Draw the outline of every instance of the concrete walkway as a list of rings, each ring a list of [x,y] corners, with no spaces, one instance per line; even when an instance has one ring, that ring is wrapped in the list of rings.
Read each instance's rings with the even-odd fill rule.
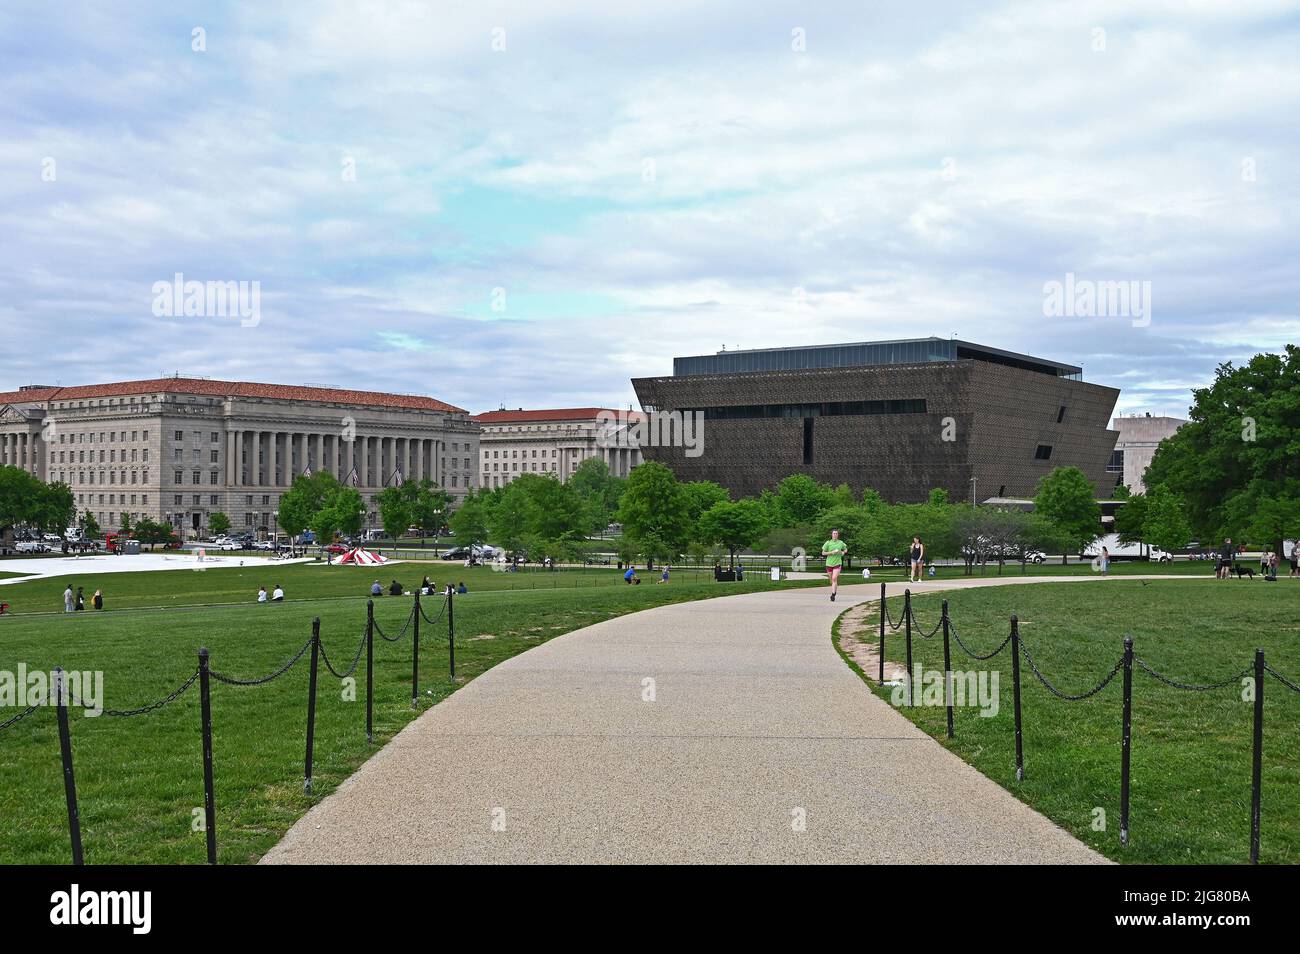
[[[877,585],[847,586],[833,604],[826,589],[772,591],[655,608],[575,631],[501,663],[411,723],[336,791],[305,815],[262,860],[267,863],[646,863],[711,862],[784,863],[1099,863],[1104,859],[957,758],[868,691],[837,654],[828,635],[834,618],[848,606],[878,596]],[[1035,582],[1034,577],[923,582],[916,591]]]

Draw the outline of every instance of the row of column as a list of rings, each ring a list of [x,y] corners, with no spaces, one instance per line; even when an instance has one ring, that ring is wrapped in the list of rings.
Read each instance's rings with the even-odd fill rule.
[[[601,449],[602,458],[606,464],[612,476],[625,477],[629,475],[631,470],[639,461],[635,460],[633,455],[640,454],[637,448],[629,448],[607,447]]]
[[[34,470],[40,450],[40,441],[37,435],[24,433],[0,434],[0,465],[19,467],[26,470]]]
[[[443,485],[442,457],[444,442],[436,439],[354,435],[350,437],[339,433],[289,432],[250,429],[227,431],[226,483],[233,486],[286,487],[309,466],[313,472],[325,470],[345,482],[355,473],[358,487],[383,487],[392,483],[396,472],[400,470],[403,480],[429,479]]]

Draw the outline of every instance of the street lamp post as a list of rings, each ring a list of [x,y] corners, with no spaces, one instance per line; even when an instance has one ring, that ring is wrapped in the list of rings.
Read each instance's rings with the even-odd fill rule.
[[[273,552],[278,555],[278,510],[272,511],[273,523],[273,528],[272,541]]]
[[[972,507],[976,507],[976,487],[977,479],[973,476],[970,480],[971,486],[971,503]]]

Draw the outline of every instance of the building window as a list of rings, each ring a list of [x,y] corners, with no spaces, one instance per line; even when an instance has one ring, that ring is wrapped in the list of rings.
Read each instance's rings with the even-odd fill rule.
[[[1111,457],[1107,465],[1107,473],[1122,475],[1124,468],[1124,457],[1125,451],[1121,449],[1117,449],[1112,452]]]
[[[183,483],[183,472],[178,470],[179,471],[175,471],[175,477],[174,482],[178,484]]]
[[[1045,461],[1050,460],[1052,449],[1052,445],[1040,445],[1037,446],[1035,454],[1035,459]]]
[[[1066,407],[1062,405],[1058,408],[1057,424],[1062,423],[1064,419],[1066,411]]]
[[[211,443],[218,443],[220,436],[218,432],[211,432]]]
[[[174,432],[174,439],[179,442],[179,441],[183,441],[183,431],[178,430]]]
[[[803,418],[803,461],[804,465],[811,465],[813,460],[813,434],[814,418],[810,416]]]
[[[179,506],[183,504],[183,496],[178,494],[174,496],[174,505]]]

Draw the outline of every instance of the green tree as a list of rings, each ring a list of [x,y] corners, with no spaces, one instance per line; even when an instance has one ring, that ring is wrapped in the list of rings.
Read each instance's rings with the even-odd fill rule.
[[[132,524],[130,514],[126,512],[121,512],[119,516],[119,532],[125,537],[129,536],[132,532]]]
[[[621,481],[611,476],[608,466],[601,458],[591,457],[582,461],[567,482],[581,503],[585,533],[592,534],[603,532],[612,521],[617,505],[616,497]]]
[[[820,514],[836,504],[834,491],[827,485],[819,483],[807,475],[798,474],[786,477],[779,485],[777,493],[778,520],[781,526],[792,526],[802,523],[814,523]]]
[[[1148,497],[1144,494],[1131,494],[1123,505],[1118,508],[1115,514],[1114,530],[1120,541],[1127,544],[1140,543],[1145,540],[1144,527],[1148,512]]]
[[[1195,390],[1188,423],[1160,444],[1144,478],[1148,488],[1163,486],[1183,499],[1191,532],[1202,540],[1249,536],[1262,530],[1273,537],[1269,544],[1280,548],[1283,538],[1296,533],[1294,520],[1264,520],[1261,527],[1255,516],[1262,513],[1285,517],[1294,502],[1300,500],[1300,347],[1289,343],[1281,354],[1258,354],[1238,369],[1230,362],[1218,366],[1211,386]]]
[[[1183,501],[1173,492],[1158,485],[1149,496],[1141,535],[1145,542],[1170,552],[1185,548],[1190,540],[1191,529],[1185,513]]]
[[[381,525],[384,531],[392,540],[395,548],[399,537],[414,521],[414,510],[417,488],[415,482],[406,482],[399,486],[387,486],[376,497]]]
[[[450,516],[450,526],[460,544],[466,546],[473,546],[485,542],[488,538],[487,507],[487,497],[483,491],[469,493],[457,509]]]
[[[159,544],[167,544],[173,542],[175,537],[171,527],[165,524],[156,522],[149,518],[142,518],[136,525],[134,530],[136,539],[143,545],[147,545],[151,551]]]
[[[80,523],[84,536],[88,539],[99,539],[102,535],[101,529],[94,515],[91,511],[87,510],[81,516]]]
[[[208,518],[208,528],[211,533],[218,536],[226,533],[230,530],[231,522],[228,516],[223,511],[215,511],[210,514]]]
[[[444,489],[426,478],[414,483],[415,489],[412,506],[411,523],[420,528],[422,535],[437,535],[449,519],[453,497]]]
[[[649,461],[632,470],[618,510],[619,519],[624,529],[624,537],[649,559],[671,559],[683,551],[690,537],[691,523],[686,501],[680,485],[670,468],[656,461]]]
[[[318,530],[318,517],[326,502],[342,485],[330,472],[322,470],[309,476],[298,474],[289,490],[281,495],[278,510],[278,524],[290,538],[296,538],[308,529]],[[332,526],[326,533],[317,532],[318,542],[324,545],[332,540]]]
[[[357,489],[349,486],[340,486],[331,493],[324,508],[330,512],[330,522],[336,532],[346,536],[353,536],[359,533],[365,520],[366,510],[365,502]]]
[[[67,527],[71,526],[76,512],[73,494],[67,484],[60,482],[45,484],[33,477],[35,484],[30,502],[28,523],[43,532],[58,532],[61,536]]]
[[[1101,509],[1094,496],[1094,490],[1082,471],[1072,466],[1055,469],[1041,481],[1035,499],[1035,511],[1055,523],[1069,542],[1074,552],[1080,552],[1099,536],[1101,528]],[[1068,558],[1068,549],[1063,555],[1063,564]]]
[[[714,504],[699,517],[695,535],[701,542],[722,544],[730,553],[730,567],[734,569],[736,551],[749,548],[769,530],[767,517],[762,508],[755,500],[744,500],[737,502],[723,500]]]
[[[509,552],[521,550],[530,534],[529,518],[531,509],[527,489],[527,482],[521,483],[527,475],[522,475],[501,488],[492,495],[487,511],[487,523],[491,537],[496,543]]]

